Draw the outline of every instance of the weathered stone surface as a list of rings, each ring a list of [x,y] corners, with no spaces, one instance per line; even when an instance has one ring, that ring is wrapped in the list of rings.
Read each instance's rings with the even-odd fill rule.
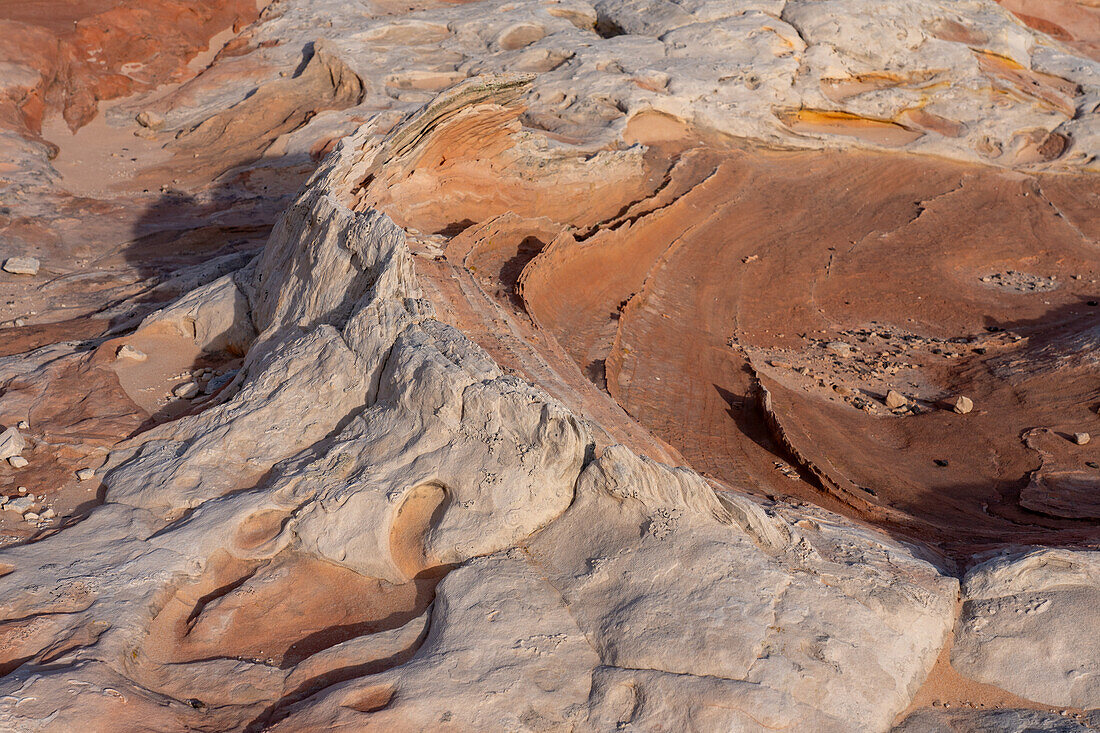
[[[948,629],[955,584],[893,543],[834,519],[817,520],[807,533],[744,497],[716,493],[696,474],[643,461],[624,448],[613,448],[580,474],[591,444],[584,424],[539,390],[508,374],[459,332],[434,320],[420,294],[400,230],[377,212],[357,214],[310,188],[288,212],[254,271],[210,284],[146,320],[142,330],[168,323],[203,345],[222,334],[258,332],[235,379],[210,408],[145,431],[113,452],[101,472],[107,503],[64,534],[11,550],[4,556],[16,569],[0,579],[8,619],[65,607],[67,615],[25,642],[24,655],[42,655],[52,639],[97,631],[95,646],[80,645],[46,674],[29,665],[0,681],[0,687],[38,701],[0,709],[0,720],[20,728],[52,715],[56,726],[108,711],[58,694],[63,680],[158,690],[178,700],[208,696],[225,728],[253,719],[287,727],[413,720],[423,728],[451,720],[468,728],[520,723],[598,729],[624,713],[622,691],[628,677],[644,688],[702,703],[640,706],[634,724],[751,724],[762,717],[782,728],[815,719],[823,729],[880,728],[905,705]],[[186,582],[222,584],[275,562],[276,557],[323,561],[397,588],[461,564],[439,587],[428,636],[403,649],[385,673],[331,686],[308,699],[286,687],[306,673],[223,659],[159,665],[171,647],[168,620],[151,622],[143,608]],[[356,657],[353,646],[308,657],[317,674]],[[56,588],[39,587],[41,575],[60,551],[71,560]],[[237,679],[242,687],[212,697],[199,681],[213,676]],[[198,603],[198,619],[241,603]],[[194,708],[171,713],[177,722],[204,715]],[[542,529],[528,551],[509,550]],[[580,497],[570,508],[579,474]]]
[[[978,680],[994,684],[1020,696],[1044,704],[1088,709],[1100,707],[1100,639],[1093,631],[1100,622],[1100,552],[1042,549],[1017,557],[998,557],[972,568],[963,581],[963,606],[952,653],[952,663],[959,671]]]
[[[39,260],[31,257],[11,257],[4,261],[3,270],[8,273],[20,275],[37,275],[40,265]]]
[[[249,320],[249,302],[237,286],[233,275],[225,275],[190,292],[169,306],[150,315],[141,324],[141,329],[170,328],[180,335],[193,340],[196,345],[207,351],[227,350],[243,354],[257,334]]]
[[[1096,728],[1085,724],[1076,719],[1049,712],[1025,709],[979,710],[946,710],[926,709],[912,713],[901,723],[893,728],[892,733],[1085,733]]]
[[[415,655],[405,664],[382,674],[331,687],[302,704],[275,730],[332,729],[342,727],[375,726],[388,729],[466,729],[499,728],[522,730],[592,730],[587,715],[592,673],[599,660],[556,590],[519,551],[474,560],[449,575],[438,587],[430,631]],[[470,689],[485,691],[474,704]]]
[[[567,513],[534,539],[529,551],[561,594],[606,667],[627,670],[619,684],[629,690],[630,674],[644,669],[657,673],[641,679],[641,697],[682,694],[692,698],[690,678],[699,678],[709,702],[644,707],[636,720],[630,718],[633,702],[603,699],[599,714],[605,723],[614,715],[640,730],[698,724],[727,728],[758,725],[787,729],[844,730],[857,726],[882,730],[924,679],[950,625],[956,584],[910,556],[904,548],[853,527],[821,522],[804,531],[746,498],[715,493],[699,476],[648,462],[618,446],[588,466],[578,483],[578,497]],[[686,676],[669,687],[670,676]],[[758,714],[776,716],[763,723]]]
[[[983,505],[989,475],[961,482],[956,452],[929,461],[899,422],[942,436],[993,434],[999,396],[973,391],[983,410],[924,410],[963,389],[971,362],[926,381],[897,371],[927,339],[882,324],[825,335],[833,316],[879,318],[896,303],[929,330],[953,318],[954,301],[926,311],[927,296],[1022,258],[1043,271],[1032,288],[983,287],[962,310],[983,315],[977,330],[1076,309],[1095,258],[1088,172],[1096,168],[1100,66],[985,0],[686,0],[352,3],[335,0],[279,0],[252,27],[234,29],[172,87],[116,105],[95,123],[159,158],[156,169],[123,155],[79,197],[73,157],[85,139],[58,147],[39,138],[41,107],[58,104],[74,127],[89,120],[97,98],[126,94],[177,68],[216,22],[252,16],[235,1],[198,14],[179,49],[135,48],[136,66],[122,66],[115,38],[69,68],[0,53],[0,146],[5,152],[1,227],[43,255],[51,280],[5,279],[4,354],[0,359],[0,420],[34,423],[31,494],[6,503],[24,528],[0,541],[0,729],[246,730],[411,729],[885,731],[910,704],[951,628],[958,583],[916,549],[823,510],[760,496],[785,496],[743,455],[713,451],[728,486],[639,457],[638,451],[687,464],[640,415],[658,413],[673,435],[717,445],[736,430],[779,483],[916,539],[929,516],[844,475],[841,457],[855,455],[891,482],[917,455],[919,499],[935,506],[946,487],[998,521],[1023,525],[1021,508]],[[1057,551],[1037,565],[993,560],[970,573],[956,667],[1048,705],[1096,705],[1088,633],[1096,588],[1091,554]],[[1080,501],[1090,486],[1080,447],[1060,438],[1071,465],[1044,459],[1018,504],[1044,513],[1067,543],[1089,540]],[[876,374],[877,385],[842,384],[786,347],[758,355],[738,341],[758,300],[776,303],[767,331],[820,334],[814,355]],[[1063,728],[1057,720],[1023,711],[955,713],[918,711],[902,728]],[[680,366],[671,375],[642,360],[634,327],[666,322]],[[1096,335],[1080,328],[1070,359],[1020,338],[1019,358],[1089,367]],[[784,414],[799,377],[867,412],[865,425],[838,419],[818,393]],[[59,516],[38,489],[48,462],[81,501]],[[1006,344],[940,335],[928,351],[944,362]],[[119,361],[122,339],[159,345],[179,358],[155,381],[162,350]],[[893,421],[873,400],[892,384],[919,418]],[[103,327],[55,323],[73,290]],[[51,388],[74,416],[63,425],[42,415]],[[1085,374],[1063,391],[1080,405],[1095,375]],[[283,210],[260,257],[248,239],[264,237],[277,203]],[[16,52],[55,47],[38,30]],[[932,542],[945,569],[959,548]],[[1003,306],[1030,293],[1057,303]],[[1012,246],[973,245],[991,232]],[[229,210],[252,196],[254,217]],[[165,397],[183,379],[188,400]],[[685,394],[706,409],[678,411]],[[694,306],[712,319],[680,320]],[[94,62],[91,79],[70,78]],[[745,300],[724,300],[735,283]]]
[[[26,441],[16,427],[9,427],[0,434],[0,461],[14,456],[18,456],[26,447]]]

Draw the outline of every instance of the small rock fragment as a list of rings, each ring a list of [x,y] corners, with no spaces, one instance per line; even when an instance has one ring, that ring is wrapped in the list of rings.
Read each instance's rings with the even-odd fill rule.
[[[34,504],[34,497],[24,496],[9,500],[2,508],[6,511],[11,511],[23,514],[29,511]]]
[[[1074,434],[1074,442],[1078,445],[1085,445],[1089,443],[1091,439],[1090,433],[1085,432],[1078,432]]]
[[[42,512],[40,516],[44,519],[51,519],[56,516],[56,512],[51,508],[46,510]]]
[[[27,459],[21,456],[13,456],[8,459],[9,464],[14,468],[23,468],[27,466],[29,462]]]
[[[4,263],[3,270],[11,274],[26,275],[36,275],[40,267],[40,263],[38,259],[30,257],[13,257],[7,259]]]
[[[833,341],[826,344],[826,348],[839,356],[845,357],[850,356],[855,349],[848,343],[841,341]]]
[[[148,358],[145,353],[128,344],[124,344],[116,351],[116,359],[129,359],[140,362],[144,362]]]
[[[76,471],[76,477],[81,481],[85,481],[89,480],[93,478],[95,474],[93,469],[89,468],[83,468]]]
[[[24,486],[19,486],[17,490],[18,490],[19,494],[26,494],[28,489]]]
[[[25,440],[19,432],[17,428],[11,427],[0,434],[0,460],[6,459],[20,454],[26,446]]]
[[[972,411],[973,407],[973,403],[971,399],[965,396],[959,396],[953,404],[952,408],[955,413],[962,414],[966,414]]]
[[[165,118],[161,115],[151,110],[144,110],[136,115],[136,120],[142,127],[154,130],[160,130],[165,124]]]
[[[908,404],[907,398],[895,390],[888,390],[885,400],[886,406],[891,409],[896,409],[904,406]]]
[[[189,399],[198,395],[200,391],[199,385],[194,382],[186,382],[179,385],[173,389],[172,393],[176,398]]]
[[[36,513],[32,512],[26,512],[23,516],[23,520],[30,522],[38,521],[40,519],[40,515]]]

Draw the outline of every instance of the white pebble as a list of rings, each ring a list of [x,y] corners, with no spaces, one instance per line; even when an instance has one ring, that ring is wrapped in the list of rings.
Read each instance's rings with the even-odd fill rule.
[[[972,411],[974,405],[971,399],[965,396],[959,396],[955,401],[953,405],[953,411],[959,414],[966,414]]]
[[[186,382],[175,387],[172,392],[175,397],[183,399],[189,399],[198,395],[200,391],[199,385],[194,382]]]
[[[148,358],[145,353],[128,344],[124,344],[116,351],[116,359],[129,359],[140,362],[144,362]]]

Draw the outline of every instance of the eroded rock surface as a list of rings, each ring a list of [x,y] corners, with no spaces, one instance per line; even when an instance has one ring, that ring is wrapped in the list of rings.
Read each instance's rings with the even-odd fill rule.
[[[85,717],[162,696],[198,704],[170,707],[148,723],[167,729],[189,719],[292,729],[405,721],[419,727],[546,723],[602,729],[611,717],[632,721],[619,700],[627,675],[657,676],[637,683],[665,690],[668,678],[699,677],[710,700],[693,712],[671,707],[638,710],[635,725],[690,724],[733,704],[729,725],[753,723],[758,697],[776,706],[773,723],[794,729],[808,716],[837,731],[862,722],[883,729],[920,683],[950,624],[956,584],[901,547],[836,519],[813,521],[810,536],[745,497],[718,495],[699,475],[646,462],[623,447],[610,448],[581,473],[592,444],[585,425],[542,391],[503,373],[480,348],[433,317],[418,289],[401,231],[381,213],[348,211],[322,188],[342,162],[336,158],[283,217],[258,263],[149,319],[135,332],[189,323],[191,336],[257,330],[236,380],[203,409],[144,432],[114,450],[101,470],[107,502],[69,530],[4,553],[12,570],[2,578],[7,617],[20,620],[46,610],[51,621],[30,630],[19,620],[4,716],[10,726],[64,729]],[[296,572],[375,579],[377,603],[349,623],[325,609],[326,625],[283,628],[273,618],[260,640],[241,615],[267,593],[310,593]],[[431,632],[388,658],[362,662],[379,673],[333,686],[347,657],[336,650],[370,633],[388,633],[415,613],[429,613]],[[72,685],[101,683],[107,670],[120,696],[86,707],[87,695],[68,696]],[[470,704],[469,684],[508,689],[490,705]],[[429,611],[422,601],[447,568],[503,551],[448,575]],[[238,686],[213,695],[199,680],[226,673]],[[69,558],[48,589],[40,581],[60,551]],[[665,693],[690,698],[696,685],[684,678]],[[468,678],[448,676],[453,689],[441,688],[440,670],[454,665]],[[681,618],[712,619],[684,636]],[[665,590],[651,585],[654,575],[667,577]],[[603,687],[590,699],[595,675]]]
[[[1097,623],[1100,563],[1097,553],[1042,550],[1017,558],[996,558],[973,568],[963,581],[963,607],[952,657],[953,664],[965,673],[1041,703],[1087,709],[1100,708],[1100,669],[1097,665],[1096,636],[1084,631]],[[1029,653],[1037,646],[1043,650],[1042,654]]]
[[[0,418],[9,452],[0,479],[0,727],[17,731],[126,730],[1088,730],[1096,726],[1097,470],[1095,407],[1100,75],[1089,8],[1072,3],[771,0],[353,3],[317,0],[181,5],[94,1],[51,14],[49,1],[0,12],[25,35],[2,51],[0,259],[40,261],[35,273],[1,273]]]

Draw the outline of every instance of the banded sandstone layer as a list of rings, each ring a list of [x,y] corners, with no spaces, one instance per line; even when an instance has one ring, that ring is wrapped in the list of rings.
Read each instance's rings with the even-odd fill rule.
[[[13,317],[0,363],[0,424],[25,422],[27,467],[0,468],[9,502],[32,508],[3,513],[1,723],[15,730],[70,730],[91,725],[148,730],[506,729],[511,730],[1082,730],[1097,725],[1095,451],[1065,438],[1095,425],[1097,71],[1085,36],[1069,38],[988,2],[427,3],[413,6],[284,0],[168,85],[121,100],[71,137],[55,125],[53,146],[12,127],[3,236],[10,253],[40,256],[42,273],[4,282]],[[961,392],[974,398],[973,412],[943,409]]]

